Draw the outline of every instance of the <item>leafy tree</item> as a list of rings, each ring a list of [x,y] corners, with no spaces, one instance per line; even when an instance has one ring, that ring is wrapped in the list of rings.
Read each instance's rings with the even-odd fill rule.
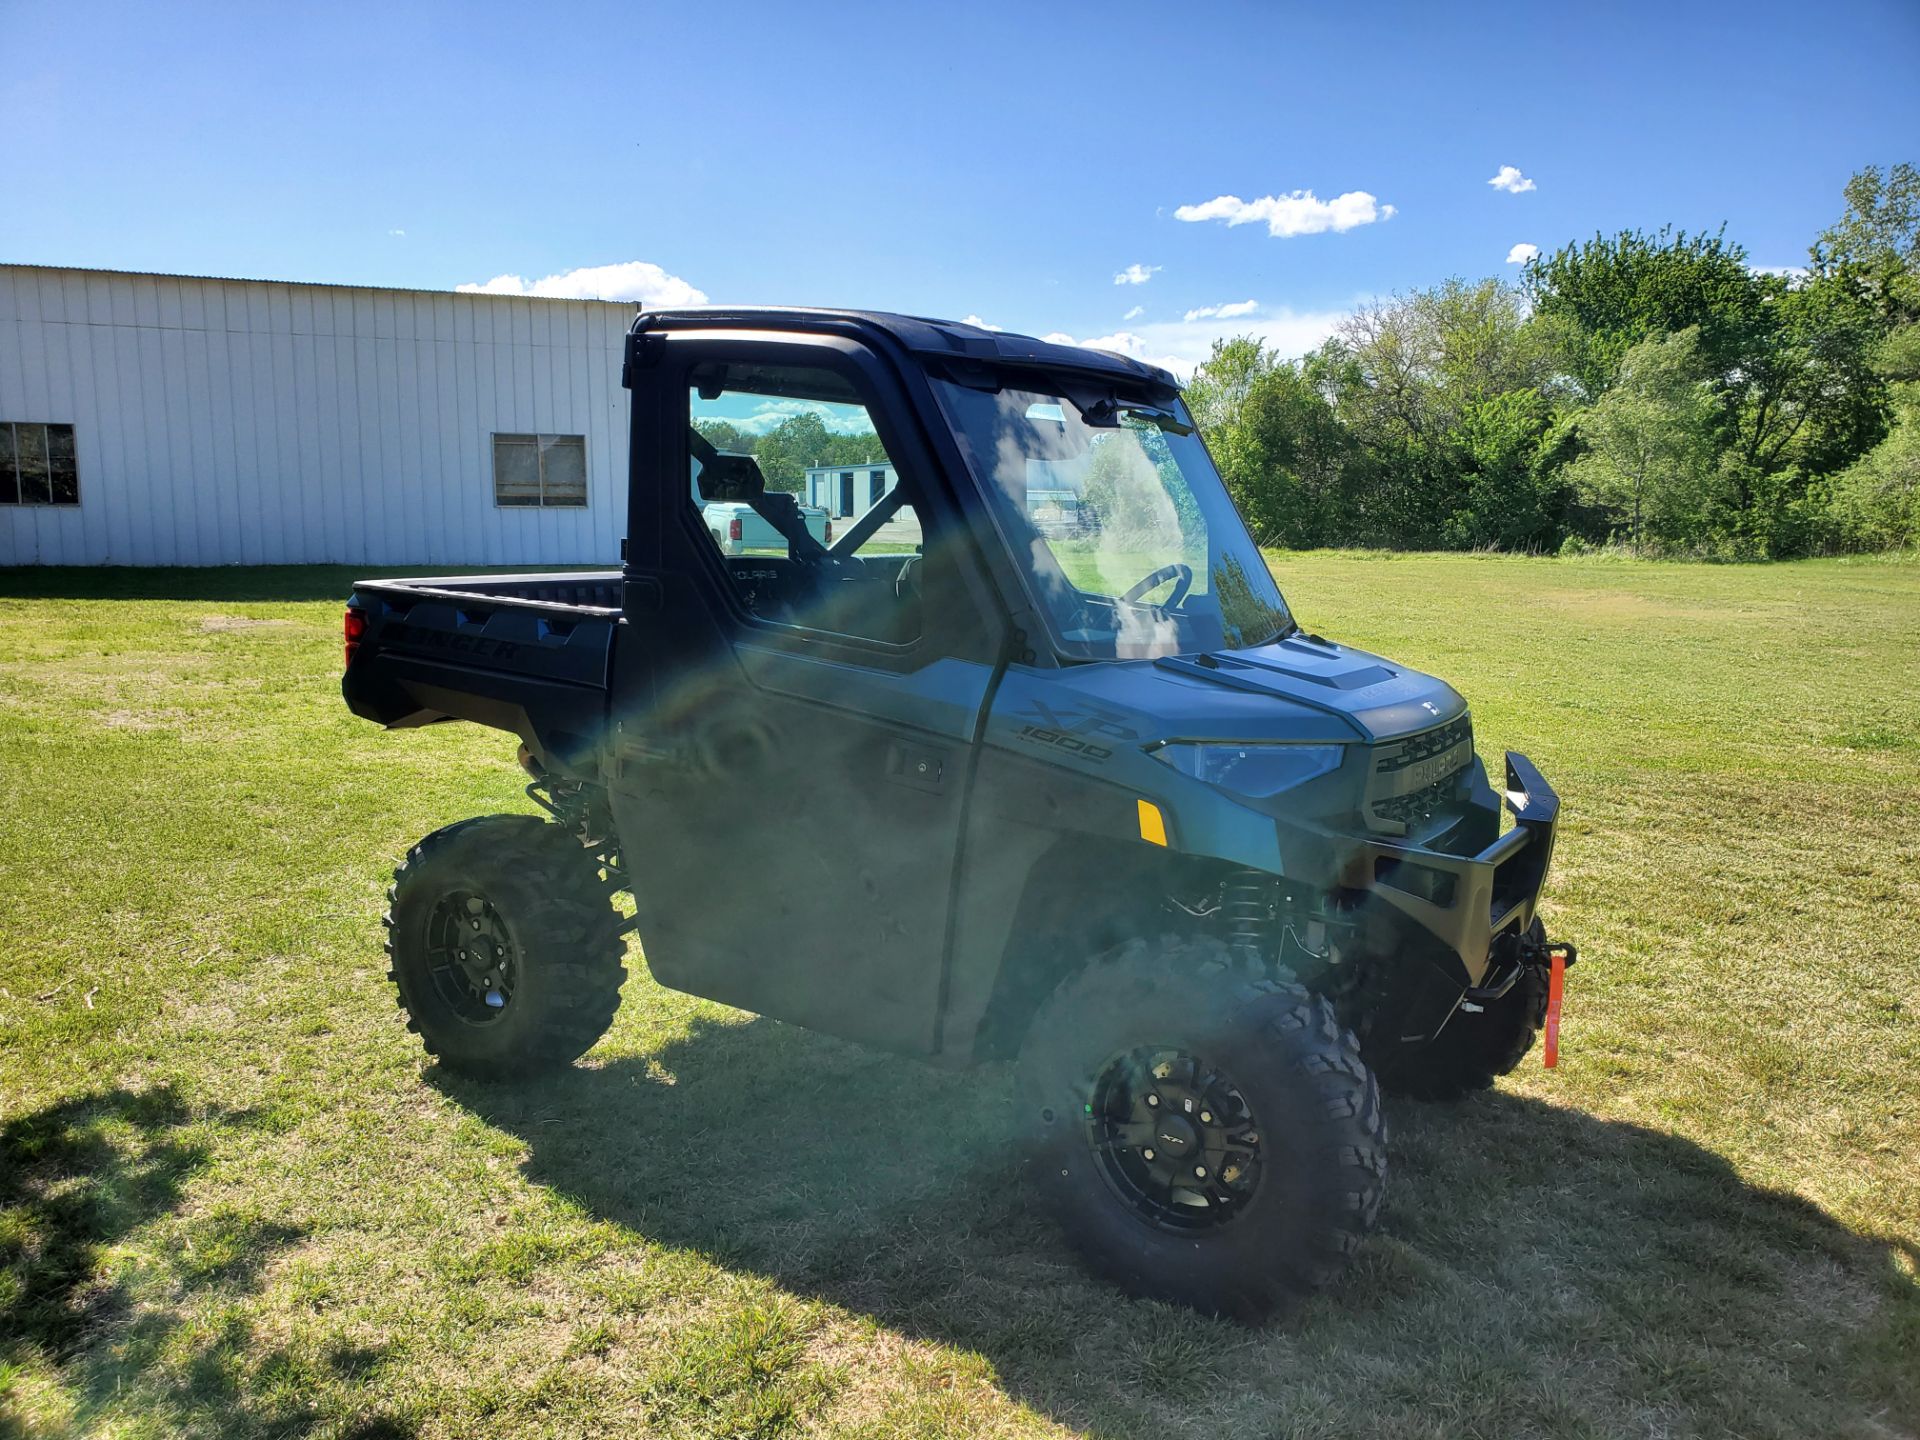
[[[797,491],[803,487],[805,469],[823,462],[829,448],[830,438],[823,419],[816,413],[804,412],[789,417],[762,436],[755,451],[769,488]]]
[[[1254,337],[1244,336],[1226,340],[1215,340],[1208,360],[1197,367],[1183,394],[1189,411],[1202,432],[1209,436],[1236,420],[1254,382],[1281,362]]]
[[[1887,331],[1869,297],[1836,277],[1817,274],[1797,285],[1778,284],[1773,296],[1780,320],[1775,350],[1758,384],[1749,392],[1748,404],[1757,410],[1741,427],[1748,460],[1765,468],[1793,462],[1810,475],[1831,473],[1871,447],[1885,433],[1886,386],[1873,364],[1874,350]]]
[[[1565,455],[1552,403],[1538,388],[1530,387],[1493,394],[1468,402],[1450,431],[1457,471],[1464,479],[1459,505],[1447,526],[1449,542],[1463,547],[1529,550],[1554,547],[1561,537],[1567,500],[1566,487],[1558,468]]]
[[[1135,546],[1153,547],[1175,533],[1190,542],[1197,539],[1200,517],[1161,432],[1151,424],[1133,421],[1096,435],[1092,441],[1088,463],[1082,477],[1081,503],[1097,516],[1105,542],[1123,550]]]
[[[1809,253],[1815,274],[1839,279],[1875,304],[1887,329],[1920,320],[1920,170],[1910,163],[1899,163],[1883,174],[1876,166],[1854,173],[1844,190],[1847,207],[1840,220],[1824,231]]]
[[[1879,349],[1876,360],[1890,390],[1894,421],[1885,439],[1832,480],[1829,515],[1840,542],[1851,548],[1873,549],[1920,546],[1920,322],[1897,329]]]
[[[856,466],[890,463],[876,433],[871,430],[855,432],[830,431],[826,451],[814,464]]]
[[[1731,378],[1746,373],[1771,340],[1775,322],[1768,308],[1769,293],[1750,269],[1746,250],[1720,233],[1693,235],[1667,227],[1652,235],[1634,229],[1568,246],[1528,262],[1522,280],[1536,314],[1562,327],[1568,371],[1589,398],[1600,396],[1618,375],[1627,350],[1654,336],[1695,328],[1699,333],[1697,353],[1710,376]]]
[[[1885,429],[1885,391],[1868,360],[1883,330],[1872,288],[1837,261],[1800,278],[1757,273],[1748,266],[1746,252],[1720,235],[1690,236],[1665,229],[1653,235],[1631,231],[1566,248],[1529,264],[1526,280],[1540,319],[1564,326],[1569,371],[1589,398],[1601,397],[1630,348],[1660,334],[1697,328],[1699,364],[1717,407],[1712,439],[1722,495],[1713,516],[1715,537],[1756,553],[1789,554],[1809,548],[1806,496],[1812,479],[1842,467],[1877,441]],[[1848,254],[1860,253],[1867,231],[1856,225]],[[1858,200],[1860,176],[1850,190]]]
[[[724,420],[703,419],[694,421],[694,428],[717,449],[725,453],[736,454],[752,454],[758,438]]]
[[[1806,272],[1756,273],[1741,246],[1719,233],[1629,230],[1566,246],[1527,265],[1521,287],[1456,280],[1359,311],[1320,352],[1288,363],[1249,336],[1221,343],[1195,375],[1187,401],[1255,534],[1265,543],[1548,548],[1570,533],[1598,539],[1624,523],[1637,545],[1766,556],[1805,553],[1823,546],[1910,543],[1916,392],[1890,336],[1920,324],[1920,168],[1906,164],[1857,172],[1846,186],[1844,215],[1819,237]]]
[[[1552,424],[1565,343],[1559,322],[1535,322],[1520,291],[1492,279],[1472,284],[1459,280],[1361,310],[1342,327],[1336,343],[1321,357],[1338,416],[1367,455],[1364,485],[1353,487],[1362,539],[1393,545],[1548,545],[1557,539],[1557,519],[1542,512],[1542,501],[1558,488],[1535,472],[1535,457]],[[1528,397],[1504,403],[1507,394]]]
[[[1287,364],[1265,353],[1255,340],[1216,342],[1213,358],[1195,374],[1206,413],[1228,416],[1206,430],[1210,447],[1240,510],[1260,543],[1300,548],[1340,542],[1349,481],[1359,454],[1352,438],[1318,388],[1308,366]]]
[[[876,433],[870,430],[848,433],[830,431],[819,413],[803,412],[787,418],[767,432],[756,434],[724,420],[696,420],[696,428],[721,451],[755,455],[770,488],[797,492],[804,487],[806,469],[826,465],[856,467],[890,463]]]
[[[1717,464],[1714,439],[1715,405],[1707,384],[1699,330],[1691,327],[1676,334],[1645,339],[1626,351],[1614,382],[1594,405],[1580,415],[1576,425],[1590,449],[1569,467],[1569,478],[1606,505],[1626,514],[1635,551],[1640,551],[1648,538],[1687,546],[1705,541],[1712,530]]]

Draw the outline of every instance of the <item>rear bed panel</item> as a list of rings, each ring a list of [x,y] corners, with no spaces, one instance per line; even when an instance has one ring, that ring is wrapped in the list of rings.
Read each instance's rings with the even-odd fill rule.
[[[360,582],[351,601],[366,614],[367,627],[341,685],[352,712],[394,729],[462,718],[515,733],[544,759],[572,767],[597,747],[605,730],[612,645],[618,620],[619,574],[457,577]]]
[[[534,605],[608,610],[617,613],[620,605],[621,571],[605,571],[451,576],[359,581],[357,591],[375,590],[385,594],[445,594],[481,597]]]

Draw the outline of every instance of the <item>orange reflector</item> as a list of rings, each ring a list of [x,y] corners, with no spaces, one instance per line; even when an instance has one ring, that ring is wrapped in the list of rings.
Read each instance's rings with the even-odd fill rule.
[[[1544,1027],[1543,1060],[1545,1068],[1556,1068],[1558,1057],[1558,1045],[1562,1006],[1566,955],[1564,951],[1556,950],[1551,953],[1548,997]]]
[[[1138,799],[1137,804],[1140,835],[1143,840],[1164,847],[1168,845],[1164,817],[1158,807],[1148,800]]]

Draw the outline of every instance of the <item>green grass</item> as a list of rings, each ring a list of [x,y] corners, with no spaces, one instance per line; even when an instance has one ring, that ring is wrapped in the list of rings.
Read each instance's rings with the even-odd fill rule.
[[[345,713],[336,686],[342,571],[5,572],[0,589],[0,1434],[439,1436],[445,1435],[1904,1436],[1920,1426],[1920,567],[1866,562],[1736,567],[1314,554],[1273,557],[1303,623],[1440,673],[1472,700],[1483,745],[1526,749],[1566,797],[1549,924],[1580,943],[1557,1072],[1536,1064],[1470,1104],[1394,1107],[1392,1184],[1382,1226],[1344,1286],[1264,1333],[1128,1300],[1082,1276],[1029,1205],[1000,1137],[1004,1074],[947,1075],[658,989],[637,965],[614,1031],[572,1074],[520,1088],[477,1087],[425,1067],[384,982],[378,921],[388,869],[415,837],[466,814],[525,808],[510,740],[465,726],[386,735]]]

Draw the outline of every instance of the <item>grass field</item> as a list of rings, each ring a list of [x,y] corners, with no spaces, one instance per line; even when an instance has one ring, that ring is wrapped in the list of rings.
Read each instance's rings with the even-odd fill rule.
[[[572,1074],[519,1089],[472,1086],[426,1067],[383,981],[379,920],[388,870],[415,837],[470,813],[530,809],[503,736],[457,725],[389,736],[347,715],[337,695],[341,571],[0,572],[0,1435],[400,1435],[1911,1436],[1920,1431],[1920,566],[1879,563],[1714,567],[1460,557],[1285,556],[1273,565],[1304,624],[1445,675],[1473,702],[1482,745],[1528,750],[1567,802],[1549,923],[1579,944],[1558,1071],[1529,1067],[1472,1103],[1393,1108],[1393,1172],[1383,1223],[1346,1285],[1264,1333],[1127,1300],[1081,1276],[1021,1191],[997,1121],[1005,1075],[949,1076],[659,989],[637,962],[615,1030]]]

